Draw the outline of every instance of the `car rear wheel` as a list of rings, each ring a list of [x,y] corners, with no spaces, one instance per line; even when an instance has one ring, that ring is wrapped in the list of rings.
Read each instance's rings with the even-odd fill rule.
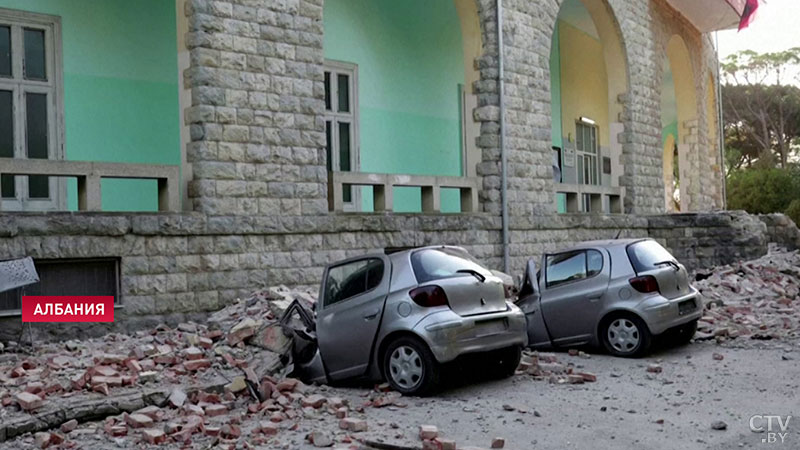
[[[601,338],[606,349],[613,355],[623,357],[638,357],[644,355],[649,348],[652,337],[646,325],[639,317],[632,315],[615,315],[604,321],[604,325],[601,329]]]
[[[521,347],[515,346],[496,351],[491,354],[490,360],[493,365],[492,370],[493,375],[498,378],[507,378],[514,375],[519,365],[521,359],[522,351]]]
[[[390,385],[397,391],[405,395],[425,396],[435,391],[439,384],[440,374],[440,366],[426,344],[418,339],[411,337],[401,337],[391,343],[388,347],[383,359],[383,372]]]
[[[690,322],[674,328],[670,334],[669,340],[676,345],[685,345],[689,343],[697,331],[698,322],[699,321],[695,320]]]

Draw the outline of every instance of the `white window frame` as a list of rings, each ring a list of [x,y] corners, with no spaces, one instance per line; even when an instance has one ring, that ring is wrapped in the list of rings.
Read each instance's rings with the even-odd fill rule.
[[[340,172],[339,141],[339,123],[350,123],[351,137],[350,162],[351,172],[360,172],[360,146],[358,92],[358,65],[351,63],[326,59],[324,65],[324,72],[331,72],[330,90],[331,108],[325,107],[324,119],[325,123],[331,122],[331,171]],[[350,80],[350,93],[349,98],[350,112],[338,112],[338,85],[337,78],[339,74],[348,76]],[[361,186],[352,186],[351,202],[344,202],[344,211],[356,211],[361,210]]]
[[[11,26],[12,78],[0,77],[0,90],[12,91],[14,126],[14,158],[27,159],[26,136],[26,93],[48,94],[48,160],[64,160],[63,64],[60,17],[23,11],[0,8],[0,25]],[[50,177],[50,197],[46,199],[28,198],[28,176],[15,176],[15,198],[1,199],[3,211],[42,211],[58,209],[66,209],[66,182],[61,178]],[[26,80],[23,73],[24,33],[26,27],[45,31],[45,58],[47,81]]]

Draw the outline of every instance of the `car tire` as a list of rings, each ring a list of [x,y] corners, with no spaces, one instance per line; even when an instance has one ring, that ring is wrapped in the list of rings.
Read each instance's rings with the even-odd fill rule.
[[[518,346],[514,346],[512,347],[506,348],[493,352],[490,357],[489,360],[492,365],[492,373],[494,377],[499,379],[506,378],[513,376],[519,366],[522,354],[522,349]]]
[[[699,321],[695,320],[690,322],[674,328],[670,334],[669,339],[669,343],[676,345],[685,345],[689,343],[694,336],[697,330],[698,322]]]
[[[394,389],[404,395],[419,396],[425,396],[434,393],[439,386],[441,371],[441,366],[425,343],[416,337],[404,336],[391,342],[383,356],[383,373],[386,380]]]
[[[600,338],[607,351],[614,356],[631,358],[640,357],[646,354],[652,341],[652,336],[647,326],[643,320],[637,316],[632,314],[615,314],[604,320],[600,329]]]

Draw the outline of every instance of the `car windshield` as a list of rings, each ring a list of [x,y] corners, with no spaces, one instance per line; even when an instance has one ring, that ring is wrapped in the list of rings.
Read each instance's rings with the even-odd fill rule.
[[[647,240],[633,243],[627,247],[627,252],[632,265],[636,273],[661,268],[665,262],[674,262],[675,258],[663,247],[657,242],[653,240]]]
[[[488,276],[491,272],[474,259],[465,251],[457,248],[441,247],[443,248],[433,248],[420,250],[412,253],[411,258],[412,266],[418,282],[423,283],[433,280],[457,276],[470,276],[470,272],[476,272],[482,276]]]

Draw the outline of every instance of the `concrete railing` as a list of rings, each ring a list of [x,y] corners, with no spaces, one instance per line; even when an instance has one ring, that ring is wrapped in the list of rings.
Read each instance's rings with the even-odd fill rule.
[[[179,187],[180,171],[178,166],[76,161],[29,159],[0,158],[0,175],[38,175],[76,178],[78,183],[78,210],[83,211],[101,211],[101,179],[105,178],[128,179],[152,179],[158,181],[158,204],[159,211],[180,211],[180,192]]]
[[[620,187],[613,187],[593,185],[555,183],[555,189],[557,193],[566,195],[567,213],[576,213],[581,212],[580,204],[581,198],[585,195],[589,195],[589,204],[591,213],[623,213],[623,205],[624,189]],[[609,211],[604,211],[604,198],[608,199]]]
[[[476,178],[445,176],[406,175],[351,172],[329,172],[328,192],[329,206],[330,211],[344,211],[343,190],[344,185],[361,186],[371,186],[373,190],[373,208],[375,212],[393,211],[393,187],[421,187],[422,211],[428,213],[437,213],[441,211],[441,188],[459,189],[460,193],[461,212],[478,212],[478,192],[480,180]]]

